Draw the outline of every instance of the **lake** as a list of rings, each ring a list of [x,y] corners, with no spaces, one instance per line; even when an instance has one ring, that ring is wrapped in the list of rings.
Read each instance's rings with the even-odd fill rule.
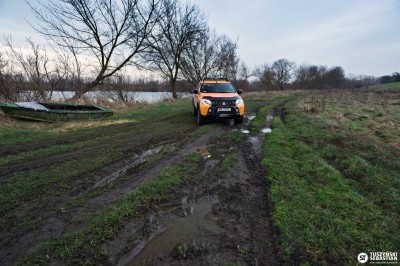
[[[160,102],[167,99],[172,99],[172,92],[128,92],[123,92],[123,96],[125,100],[129,102],[148,103],[153,103]],[[96,102],[100,99],[104,100],[105,99],[111,102],[120,101],[118,97],[118,93],[114,91],[90,91],[83,96],[90,101]],[[76,94],[72,91],[53,91],[52,95],[51,100],[56,101],[64,101],[71,98]],[[187,92],[178,92],[178,98],[186,98],[191,96],[191,93]]]

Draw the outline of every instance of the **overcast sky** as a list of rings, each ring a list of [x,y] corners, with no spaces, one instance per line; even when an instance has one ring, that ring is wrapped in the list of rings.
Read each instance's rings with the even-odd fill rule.
[[[259,64],[272,62],[281,58],[285,58],[300,64],[306,63],[329,66],[342,66],[347,74],[362,74],[379,76],[389,74],[395,71],[400,71],[400,0],[247,0],[191,0],[201,8],[208,17],[209,25],[221,34],[225,34],[233,40],[238,40],[240,58],[248,65],[252,67]],[[41,42],[40,38],[29,26],[26,21],[34,21],[30,10],[23,0],[0,0],[0,35],[11,33],[16,43],[31,35],[36,42]]]

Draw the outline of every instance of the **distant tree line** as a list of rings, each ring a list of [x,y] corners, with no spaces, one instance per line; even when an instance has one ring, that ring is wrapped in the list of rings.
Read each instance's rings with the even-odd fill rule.
[[[400,74],[399,72],[395,72],[391,75],[389,75],[381,76],[379,80],[380,82],[380,84],[382,84],[394,82],[400,82]]]
[[[40,24],[31,26],[50,41],[47,47],[37,45],[31,39],[27,39],[28,47],[24,49],[15,47],[10,36],[3,37],[0,42],[0,97],[7,100],[16,100],[26,91],[33,92],[29,95],[36,100],[49,100],[55,90],[68,90],[76,92],[73,99],[79,99],[88,92],[94,90],[110,90],[123,92],[139,90],[150,91],[171,91],[175,99],[178,91],[190,91],[197,82],[206,77],[224,77],[232,81],[235,86],[248,91],[267,90],[352,88],[368,87],[373,84],[400,81],[400,76],[398,72],[378,78],[363,75],[346,77],[343,68],[339,66],[329,67],[309,64],[299,65],[287,59],[282,59],[250,68],[238,56],[237,51],[238,47],[237,43],[224,35],[220,35],[208,26],[206,17],[197,5],[177,0],[127,0],[115,1],[93,0],[70,0],[58,1],[51,0],[38,2],[35,6],[28,3]],[[132,73],[134,69],[154,73],[151,78],[140,78],[129,81],[127,73]]]

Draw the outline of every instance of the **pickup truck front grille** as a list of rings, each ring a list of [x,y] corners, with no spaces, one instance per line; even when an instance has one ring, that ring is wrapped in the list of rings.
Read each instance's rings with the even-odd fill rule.
[[[212,104],[212,106],[235,106],[235,104],[236,100],[211,100]]]

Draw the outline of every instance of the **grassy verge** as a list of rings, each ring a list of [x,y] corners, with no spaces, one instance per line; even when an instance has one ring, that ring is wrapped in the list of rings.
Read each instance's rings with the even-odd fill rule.
[[[123,121],[122,126],[119,122],[117,127],[110,125],[108,121],[104,121],[105,125],[99,122],[61,123],[57,124],[41,123],[32,123],[24,121],[10,120],[0,126],[0,145],[9,145],[18,147],[21,142],[32,142],[18,153],[0,157],[0,165],[5,173],[9,173],[2,181],[0,188],[0,213],[2,217],[0,221],[0,234],[24,232],[31,230],[40,224],[42,212],[26,211],[26,209],[34,210],[44,202],[58,197],[65,198],[65,194],[70,196],[77,187],[73,187],[75,178],[85,183],[85,175],[103,167],[117,160],[123,159],[127,156],[126,151],[127,147],[125,139],[131,140],[133,150],[136,146],[145,145],[189,129],[195,126],[195,122],[190,115],[190,106],[188,101],[178,101],[122,110],[113,117],[116,121]],[[58,155],[62,158],[49,165],[41,164],[37,166],[33,163],[33,170],[19,170],[13,173],[6,170],[9,165],[15,168],[17,163],[46,160]],[[86,195],[84,191],[75,196],[71,204],[63,202],[63,204],[73,208],[95,196],[97,192],[90,192]],[[53,145],[42,146],[35,140],[42,140],[45,145],[47,140],[55,140]],[[148,161],[149,165],[162,158],[154,156]],[[67,206],[54,206],[54,210],[47,210],[47,212],[56,211]],[[7,135],[1,134],[6,131],[11,133]],[[79,152],[86,148],[88,152]],[[63,157],[67,151],[69,156]],[[67,132],[62,129],[68,128]],[[22,129],[23,135],[19,134]]]
[[[43,148],[25,152],[0,158],[0,166],[11,164],[15,164],[19,162],[23,162],[40,158],[47,156],[69,152],[84,147],[82,146],[94,144],[100,139],[92,140],[81,142],[77,142],[69,144],[64,144],[52,146],[47,148]]]
[[[113,128],[115,124],[130,123],[138,123],[150,121],[155,122],[168,120],[175,121],[190,120],[190,107],[189,100],[178,100],[178,101],[147,105],[139,105],[116,110],[114,116],[106,120],[98,121],[72,122],[49,123],[41,122],[20,121],[9,118],[2,118],[0,128],[0,147],[4,145],[11,145],[28,142],[50,140],[56,138],[73,136],[79,134],[88,134]]]
[[[25,256],[20,262],[21,265],[32,264],[47,264],[52,261],[56,260],[60,260],[68,264],[93,264],[97,261],[101,261],[104,251],[104,246],[107,240],[112,239],[117,236],[125,221],[137,214],[140,208],[144,206],[149,206],[168,196],[171,189],[193,177],[200,167],[201,157],[197,154],[192,154],[185,159],[182,163],[168,168],[159,173],[155,178],[142,184],[131,192],[117,204],[109,208],[102,213],[98,215],[93,216],[89,225],[83,229],[73,232],[69,232],[57,238],[50,240],[42,245],[36,250],[30,254]]]
[[[2,218],[0,223],[2,228],[0,235],[8,233],[11,231],[20,230],[21,226],[28,229],[32,226],[26,226],[26,221],[21,221],[17,222],[12,212],[20,206],[28,202],[34,202],[58,193],[64,193],[71,189],[70,186],[71,179],[73,178],[101,167],[110,162],[119,154],[118,150],[104,150],[101,152],[96,152],[95,156],[88,156],[84,159],[71,161],[62,164],[49,167],[43,171],[38,171],[34,170],[15,173],[10,178],[7,183],[0,186],[0,207]],[[29,220],[29,217],[25,217],[25,220]]]
[[[284,105],[285,102],[295,98],[295,96],[276,96],[278,97],[268,99],[268,100],[267,104],[259,109],[256,116],[252,121],[250,125],[250,132],[252,135],[256,135],[260,133],[261,130],[265,127],[266,123],[266,119],[269,113],[269,111],[275,108],[279,108],[279,107]]]
[[[399,230],[400,218],[398,212],[400,205],[399,197],[400,193],[399,161],[395,156],[399,151],[395,145],[387,145],[378,138],[371,136],[372,127],[367,129],[354,130],[359,120],[343,119],[337,124],[332,124],[332,118],[338,115],[339,102],[332,99],[326,99],[324,108],[316,113],[314,109],[304,108],[303,98],[299,100],[291,100],[287,105],[289,114],[284,123],[278,118],[274,119],[272,133],[266,136],[266,144],[262,164],[268,168],[268,178],[271,182],[271,196],[273,208],[273,217],[275,225],[280,230],[279,243],[286,263],[325,264],[352,265],[356,263],[357,253],[376,251],[396,251],[400,244]],[[346,112],[362,112],[365,106],[347,102],[342,104],[347,105]],[[395,112],[390,116],[390,109],[387,114],[392,119],[397,120]],[[369,108],[374,107],[373,102],[365,103]],[[370,136],[368,143],[364,140]]]
[[[380,89],[400,89],[400,82],[393,82],[391,83],[382,84],[378,84],[371,86],[370,87],[370,88],[375,89],[375,88]]]

